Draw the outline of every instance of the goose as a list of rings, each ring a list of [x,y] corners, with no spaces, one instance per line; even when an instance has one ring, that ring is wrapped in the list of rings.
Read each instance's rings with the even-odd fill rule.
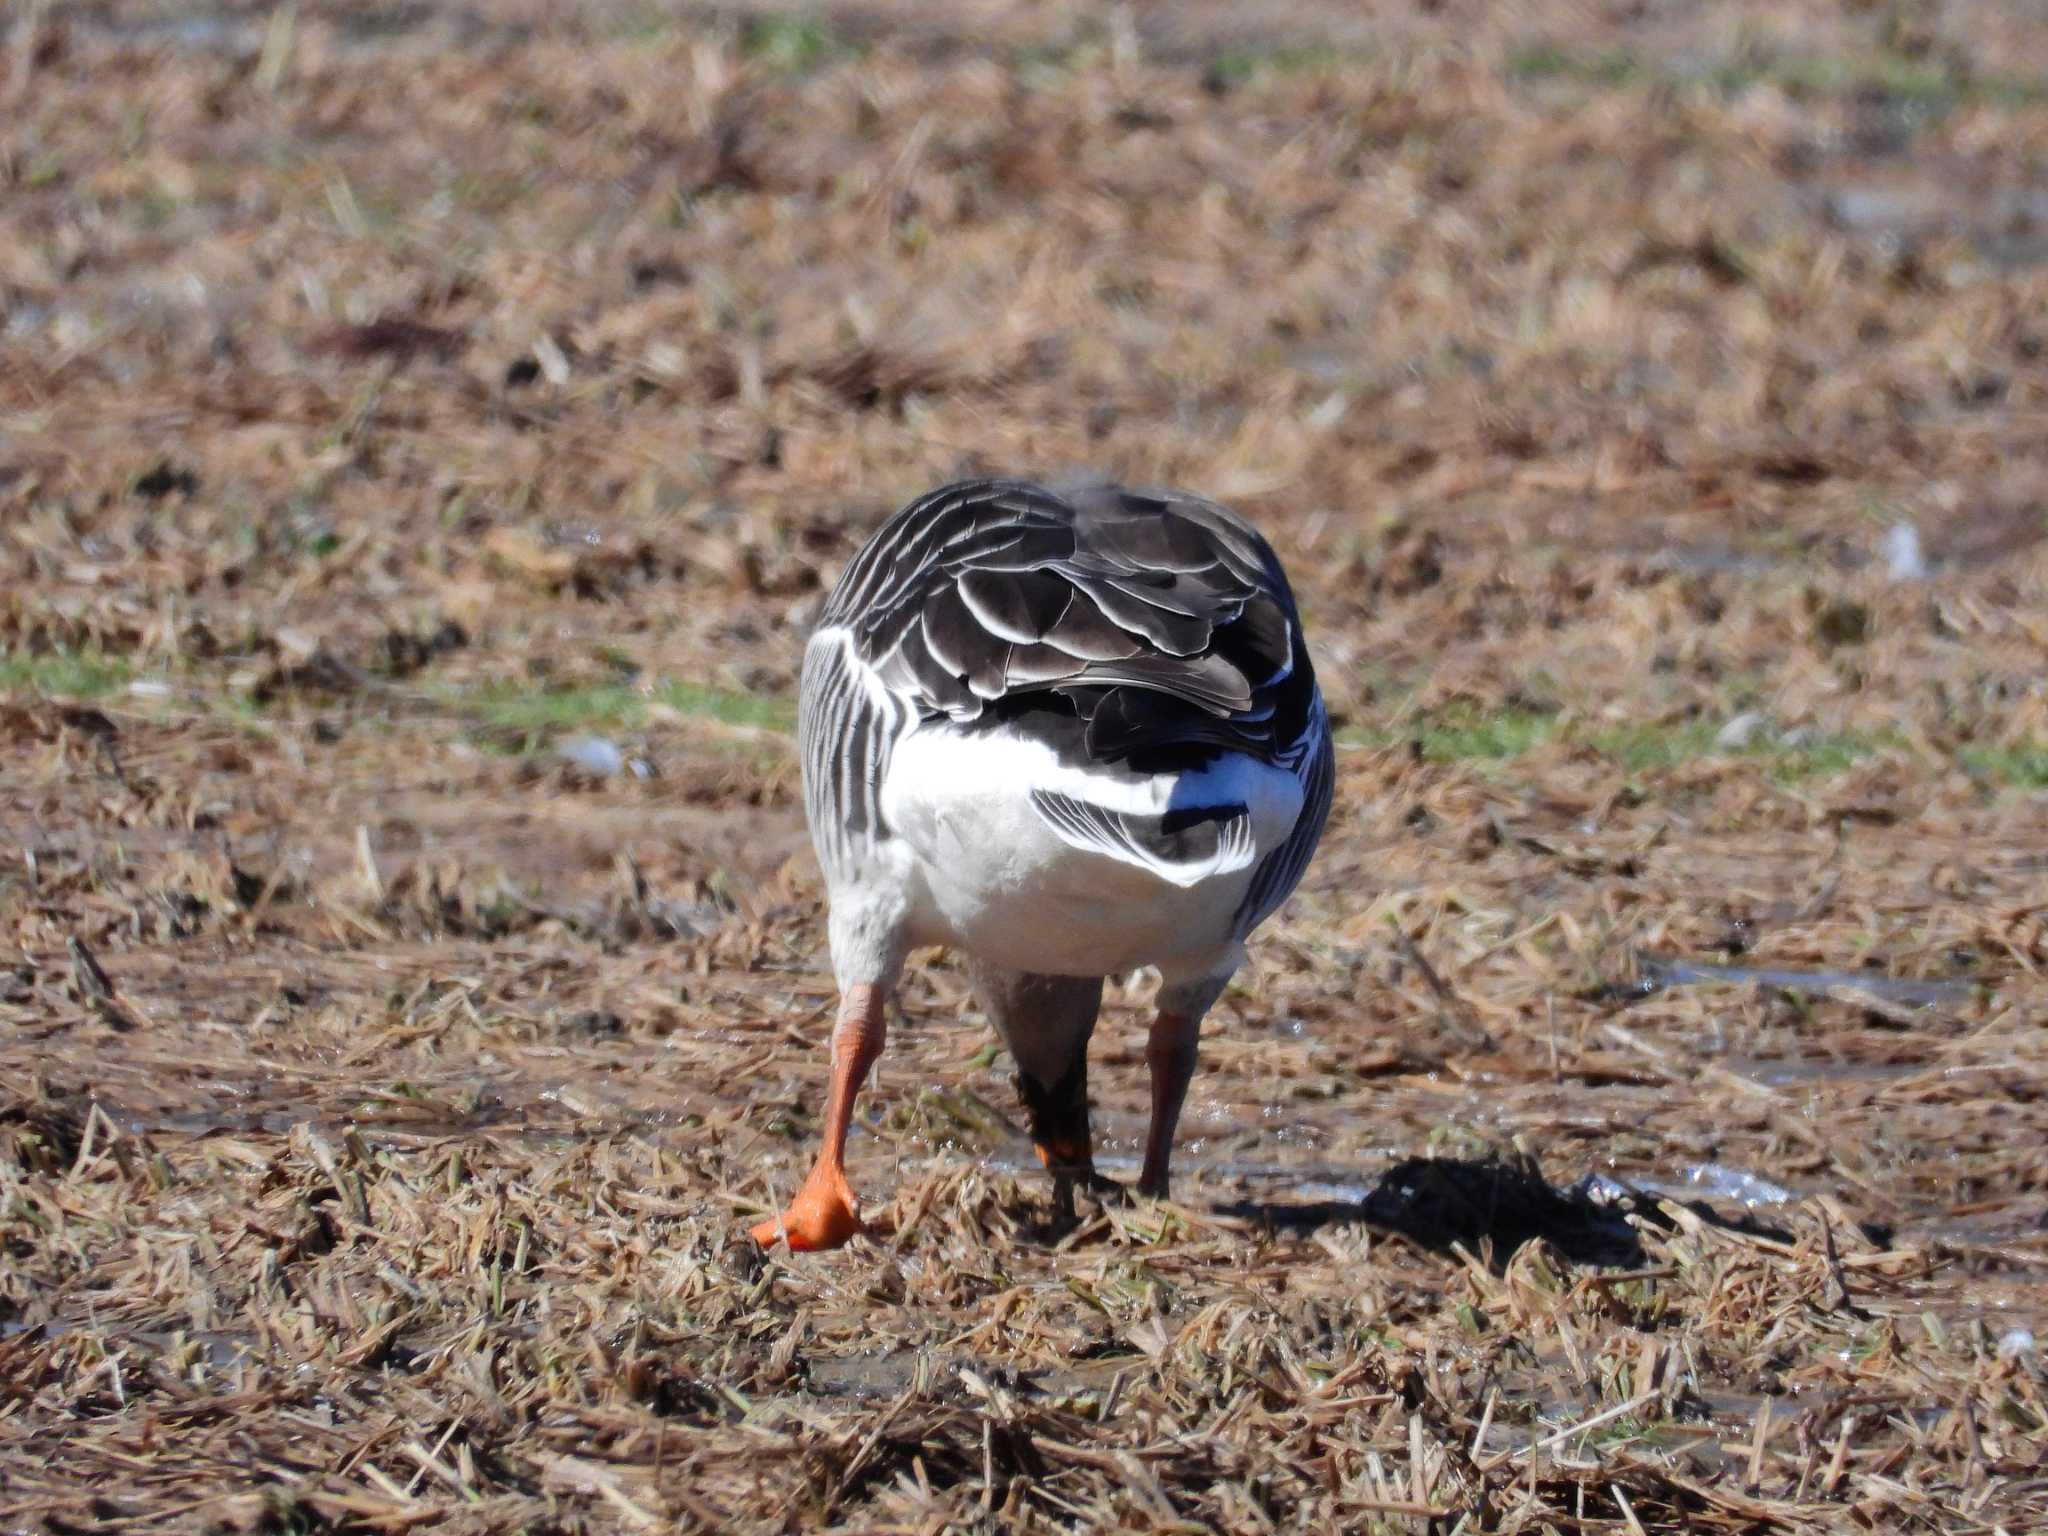
[[[808,1177],[785,1210],[750,1230],[758,1244],[811,1251],[841,1246],[861,1228],[843,1157],[857,1093],[884,1049],[889,1003],[911,949],[942,945],[962,954],[976,996],[1017,1066],[1017,1086],[1037,1155],[1053,1176],[1055,1205],[1071,1219],[1075,1186],[1095,1188],[1085,1064],[1106,978],[1155,966],[1161,979],[1146,1049],[1152,1108],[1138,1192],[1166,1199],[1174,1132],[1196,1063],[1200,1022],[1246,958],[1245,940],[1297,886],[1330,813],[1334,763],[1330,728],[1286,575],[1269,543],[1235,512],[1180,490],[988,477],[945,485],[908,503],[868,538],[832,589],[801,662],[797,736],[806,816],[826,884],[830,957],[839,993],[821,1148]]]

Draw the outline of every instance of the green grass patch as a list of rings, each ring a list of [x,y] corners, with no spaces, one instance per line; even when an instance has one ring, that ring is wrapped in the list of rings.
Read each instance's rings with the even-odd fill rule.
[[[1716,722],[1694,721],[1678,725],[1630,725],[1601,730],[1592,738],[1596,748],[1632,773],[1661,771],[1715,754]]]
[[[51,697],[70,698],[96,698],[125,689],[134,671],[121,659],[86,653],[60,652],[40,655],[0,651],[0,688],[9,691],[28,691]]]
[[[1657,1426],[1655,1421],[1636,1414],[1627,1414],[1594,1429],[1582,1438],[1584,1445],[1610,1449],[1632,1442],[1643,1440],[1655,1433]]]
[[[444,701],[474,717],[480,730],[502,737],[518,737],[518,750],[531,750],[535,745],[569,732],[635,729],[645,724],[652,707],[660,704],[687,716],[715,720],[725,724],[782,732],[794,731],[795,702],[785,697],[669,680],[647,689],[621,684],[542,688],[497,683],[447,694]]]
[[[1240,86],[1259,78],[1289,76],[1324,70],[1333,70],[1364,61],[1362,56],[1350,54],[1326,44],[1273,44],[1226,49],[1213,57],[1205,74],[1206,79],[1219,85]]]
[[[1436,762],[1474,761],[1495,762],[1516,758],[1551,740],[1556,732],[1556,715],[1529,709],[1505,709],[1489,712],[1458,709],[1437,714],[1420,721],[1412,739],[1419,741],[1423,757]]]
[[[2048,80],[2016,75],[1981,74],[1957,69],[1949,63],[1887,51],[1857,56],[1762,50],[1744,51],[1704,63],[1680,65],[1625,49],[1590,50],[1539,42],[1511,53],[1505,70],[1511,80],[1564,81],[1597,88],[1619,88],[1643,82],[1680,85],[1704,85],[1725,96],[1736,96],[1765,83],[1795,93],[1834,95],[1865,91],[1939,111],[1968,102],[2019,107],[2048,100]]]
[[[654,699],[684,714],[714,719],[723,723],[793,733],[796,721],[795,700],[780,695],[760,694],[679,682],[667,682],[656,686]]]
[[[648,697],[642,691],[621,685],[548,688],[524,688],[517,685],[490,685],[454,695],[447,701],[473,715],[481,726],[492,730],[543,738],[563,731],[629,727],[645,719]]]
[[[2048,743],[2027,743],[2008,747],[1965,747],[1957,753],[1958,762],[1970,773],[2018,788],[2038,790],[2048,788]]]
[[[1642,73],[1642,63],[1632,52],[1616,49],[1593,51],[1571,49],[1549,44],[1539,44],[1514,51],[1507,63],[1507,73],[1511,79],[1539,81],[1562,80],[1615,88],[1630,83]]]
[[[1717,742],[1725,721],[1701,720],[1672,725],[1624,726],[1600,731],[1587,737],[1590,744],[1634,773],[1663,770],[1714,756],[1762,761],[1774,779],[1789,781],[1832,775],[1884,750],[1902,745],[1891,734],[1783,732],[1762,728],[1739,746],[1720,747]]]
[[[853,44],[818,17],[786,13],[749,19],[741,30],[741,51],[750,59],[781,73],[802,73],[857,51]]]
[[[1550,740],[1555,733],[1555,717],[1551,713],[1528,709],[1483,710],[1461,705],[1387,725],[1366,724],[1347,727],[1336,735],[1340,746],[1376,748],[1407,744],[1432,762],[1500,762],[1516,758]]]
[[[1830,776],[1844,771],[1858,762],[1902,743],[1890,734],[1869,735],[1851,732],[1808,737],[1793,741],[1765,740],[1755,751],[1770,758],[1774,775],[1786,780]]]
[[[1792,53],[1730,63],[1714,75],[1714,84],[1730,95],[1765,81],[1789,90],[1825,95],[1867,90],[1902,101],[1943,109],[1965,102],[2017,107],[2048,99],[2048,80],[1961,71],[1942,61],[1887,52],[1861,58]]]

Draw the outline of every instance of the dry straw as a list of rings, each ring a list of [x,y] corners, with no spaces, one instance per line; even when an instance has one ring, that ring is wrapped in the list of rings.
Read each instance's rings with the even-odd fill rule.
[[[2048,721],[2040,218],[2048,38],[2019,8],[1615,10],[1553,34],[1502,7],[1063,6],[655,9],[509,2],[480,8],[31,8],[6,37],[0,116],[0,932],[0,1528],[9,1531],[1203,1530],[2015,1533],[2048,1525],[2044,1201]],[[1210,1023],[1171,1206],[1111,1205],[1060,1231],[1010,1121],[1008,1076],[951,960],[920,961],[850,1158],[875,1230],[839,1256],[763,1259],[739,1234],[790,1189],[815,1130],[831,996],[786,733],[795,662],[822,583],[887,507],[954,472],[1082,465],[1188,485],[1242,504],[1289,559],[1343,736],[1337,816],[1310,880]],[[1127,1166],[1142,1128],[1144,982],[1116,981],[1094,1059],[1103,1162]]]

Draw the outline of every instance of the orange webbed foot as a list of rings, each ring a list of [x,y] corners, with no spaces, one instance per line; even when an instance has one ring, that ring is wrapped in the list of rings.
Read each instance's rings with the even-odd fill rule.
[[[818,1168],[813,1173],[781,1216],[758,1224],[751,1229],[751,1236],[761,1247],[771,1247],[779,1238],[786,1238],[791,1251],[822,1251],[842,1246],[861,1229],[857,1203],[841,1171]]]

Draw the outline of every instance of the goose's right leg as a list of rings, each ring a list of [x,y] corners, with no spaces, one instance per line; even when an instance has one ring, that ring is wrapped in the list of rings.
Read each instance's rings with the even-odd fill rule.
[[[1017,1086],[1037,1156],[1053,1177],[1055,1206],[1061,1217],[1073,1217],[1075,1188],[1096,1185],[1087,1094],[1087,1048],[1100,1008],[1103,979],[1053,976],[1009,971],[970,959],[968,970],[977,995],[1018,1066]]]
[[[1146,1053],[1151,1085],[1151,1118],[1138,1190],[1141,1194],[1160,1199],[1169,1198],[1169,1172],[1174,1136],[1196,1065],[1201,1022],[1244,958],[1241,947],[1223,955],[1209,971],[1184,978],[1163,977]]]

